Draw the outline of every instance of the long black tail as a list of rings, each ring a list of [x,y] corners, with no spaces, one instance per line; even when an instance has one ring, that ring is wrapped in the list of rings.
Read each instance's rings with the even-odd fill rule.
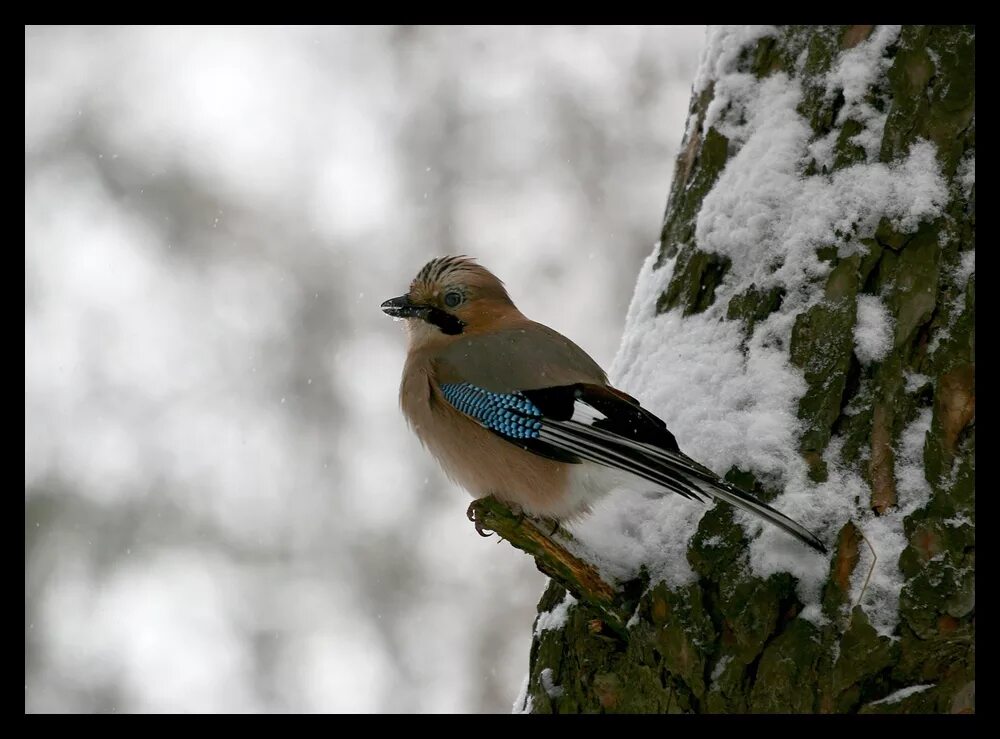
[[[701,500],[705,497],[720,499],[735,507],[750,512],[775,525],[821,553],[827,554],[827,548],[818,537],[799,523],[724,480],[682,453],[669,451],[647,444],[630,440],[587,424],[570,421],[547,423],[540,437],[545,441],[580,457],[608,466],[624,470],[685,497]]]
[[[823,554],[827,554],[827,549],[819,538],[803,526],[792,519],[736,487],[720,480],[712,485],[711,494],[737,508],[753,513],[777,526]]]

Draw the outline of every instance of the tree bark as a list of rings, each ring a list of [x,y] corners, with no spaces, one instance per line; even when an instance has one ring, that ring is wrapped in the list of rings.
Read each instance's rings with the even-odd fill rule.
[[[746,536],[725,505],[710,509],[702,518],[687,554],[698,581],[675,590],[656,582],[607,583],[572,553],[572,546],[489,500],[473,504],[479,522],[531,554],[553,579],[539,604],[527,689],[520,709],[542,712],[974,712],[975,427],[974,270],[975,227],[974,146],[974,28],[906,26],[880,53],[879,72],[868,78],[864,101],[886,118],[881,140],[868,150],[858,136],[865,122],[838,115],[844,92],[828,90],[826,78],[846,52],[864,43],[878,30],[872,26],[790,27],[772,29],[743,46],[731,70],[762,80],[779,73],[799,82],[803,93],[797,110],[812,130],[813,139],[833,142],[831,160],[811,163],[801,177],[828,177],[862,162],[899,162],[919,140],[931,141],[949,194],[939,216],[904,233],[884,217],[873,234],[858,234],[868,252],[839,257],[837,248],[818,249],[817,255],[827,266],[824,299],[796,315],[787,348],[790,363],[801,369],[807,386],[797,411],[803,427],[799,448],[816,483],[827,479],[830,439],[837,437],[836,463],[857,471],[871,488],[869,516],[885,514],[896,506],[896,454],[902,434],[922,413],[931,420],[923,442],[924,477],[930,488],[929,502],[905,518],[906,545],[900,557],[899,623],[893,636],[879,635],[863,608],[853,604],[850,585],[867,549],[859,530],[849,519],[842,522],[822,598],[823,619],[806,620],[790,573],[755,578],[745,565]],[[727,258],[699,248],[694,227],[705,198],[742,145],[713,126],[699,133],[714,98],[713,80],[692,98],[689,127],[677,161],[657,262],[676,261],[668,288],[657,298],[657,314],[674,310],[693,316],[711,307],[730,266]],[[878,361],[860,362],[853,345],[861,296],[880,295],[893,319],[892,345]],[[749,290],[729,301],[725,318],[742,323],[747,335],[782,303],[780,291]],[[768,499],[779,493],[734,467],[728,476]],[[568,589],[578,600],[564,609],[566,622],[542,627],[542,619],[564,602]]]

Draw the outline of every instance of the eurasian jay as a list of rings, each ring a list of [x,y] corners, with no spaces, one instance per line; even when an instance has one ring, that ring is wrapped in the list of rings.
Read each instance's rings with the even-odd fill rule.
[[[616,487],[673,492],[697,500],[716,498],[764,518],[822,553],[826,546],[806,528],[731,484],[682,453],[667,425],[628,394],[611,387],[602,368],[576,344],[552,329],[526,318],[513,304],[500,280],[468,257],[445,257],[432,260],[417,273],[406,295],[385,301],[381,309],[390,316],[405,319],[409,343],[400,389],[400,403],[406,419],[426,448],[437,458],[447,475],[477,498],[492,495],[528,513],[559,522],[587,514],[592,503]]]

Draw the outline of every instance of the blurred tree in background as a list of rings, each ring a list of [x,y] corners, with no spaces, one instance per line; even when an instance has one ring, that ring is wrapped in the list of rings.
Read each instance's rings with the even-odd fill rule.
[[[407,431],[396,403],[405,339],[377,308],[382,299],[399,293],[426,260],[448,252],[472,254],[506,279],[520,307],[578,339],[605,365],[615,353],[635,273],[652,244],[704,32],[693,28],[362,28],[42,27],[25,28],[25,711],[508,711],[524,674],[530,621],[545,578],[509,548],[485,547],[465,521],[466,495],[449,484]]]

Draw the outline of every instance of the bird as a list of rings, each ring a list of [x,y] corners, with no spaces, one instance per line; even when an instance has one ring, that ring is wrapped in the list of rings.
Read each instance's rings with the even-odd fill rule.
[[[701,502],[719,500],[761,517],[821,553],[827,553],[824,543],[809,530],[684,454],[666,424],[632,396],[612,386],[604,370],[578,345],[553,329],[527,318],[513,303],[502,281],[472,258],[463,255],[433,258],[418,271],[405,294],[381,303],[383,313],[405,321],[409,341],[399,390],[402,414],[425,448],[437,459],[447,476],[477,499],[492,495],[519,511],[555,522],[572,521],[588,514],[593,504],[617,487],[674,494]]]

